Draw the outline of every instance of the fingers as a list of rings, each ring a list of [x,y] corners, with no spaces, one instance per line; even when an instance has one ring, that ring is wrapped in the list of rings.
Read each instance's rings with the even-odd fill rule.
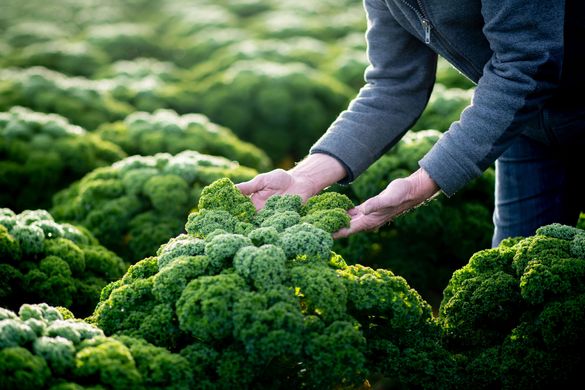
[[[347,237],[352,234],[349,232],[349,228],[343,228],[332,234],[333,239],[338,239]]]
[[[266,182],[263,175],[258,175],[249,181],[236,184],[236,186],[244,195],[249,196],[257,211],[263,208],[266,201],[266,197],[261,195],[265,192]]]
[[[365,201],[361,206],[361,208],[363,212],[363,214],[367,215],[379,210],[381,207],[380,201],[380,197],[376,196]]]
[[[380,196],[376,196],[367,200],[366,202],[349,210],[348,213],[351,216],[350,227],[341,229],[333,234],[333,238],[336,239],[350,236],[358,232],[375,230],[382,226],[386,223],[391,221],[395,215],[395,208],[385,203],[385,199]]]
[[[376,212],[381,212],[385,214],[394,214],[394,210],[399,211],[408,199],[410,188],[408,181],[401,179],[396,179],[389,184],[385,190],[378,195],[367,200],[362,205],[363,213],[367,215]]]
[[[251,195],[258,192],[269,190],[274,190],[275,193],[278,190],[287,188],[290,184],[290,175],[282,169],[275,169],[275,170],[265,173],[260,174],[248,181],[236,184],[236,186],[244,195]]]
[[[349,216],[353,218],[353,217],[358,215],[361,212],[359,208],[357,207],[356,207],[349,209],[347,212]]]
[[[333,234],[333,238],[335,239],[347,237],[358,232],[372,230],[376,228],[375,224],[373,224],[364,216],[360,218],[354,218],[350,223],[350,227],[341,229]]]
[[[250,197],[250,199],[254,205],[256,209],[256,211],[258,211],[262,209],[265,203],[265,201],[261,199],[256,195],[258,193],[253,193]]]
[[[350,236],[351,235],[363,231],[368,231],[376,229],[384,224],[387,220],[381,215],[373,215],[375,214],[366,215],[361,209],[362,205],[350,210],[354,215],[349,214],[352,216],[349,227],[341,229],[333,234],[333,238],[336,239]]]
[[[349,236],[358,232],[373,230],[378,228],[390,221],[397,215],[412,207],[409,194],[411,190],[411,186],[408,180],[402,179],[396,179],[390,183],[384,191],[352,209],[348,210],[348,213],[351,217],[350,227],[341,229],[332,235],[335,239]]]
[[[346,211],[351,218],[350,224],[348,228],[344,228],[339,230],[333,234],[333,238],[335,239],[349,236],[353,234],[361,231],[374,229],[376,228],[375,223],[372,218],[368,218],[367,214],[364,210],[365,203],[362,204]]]
[[[285,171],[281,169],[276,169],[271,172],[260,174],[251,180],[237,184],[236,187],[245,195],[249,196],[255,207],[258,210],[262,209],[270,196],[277,194],[286,192],[286,190],[290,185],[290,175]]]

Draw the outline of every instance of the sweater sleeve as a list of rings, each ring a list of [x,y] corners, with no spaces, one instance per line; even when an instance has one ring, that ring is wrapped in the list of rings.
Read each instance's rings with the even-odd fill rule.
[[[325,133],[311,148],[310,153],[325,153],[337,159],[345,168],[348,174],[341,183],[347,183],[352,181],[400,139],[419,117],[427,103],[434,84],[437,56],[424,44],[402,28],[397,22],[384,2],[380,0],[365,0],[364,4],[366,12],[368,25],[366,33],[367,55],[370,64],[364,74],[366,83],[349,105],[348,109],[342,112]]]
[[[483,31],[490,44],[493,54],[485,67],[474,93],[472,103],[419,163],[437,183],[446,195],[450,196],[490,166],[495,160],[525,128],[526,123],[536,123],[542,103],[551,96],[560,83],[563,54],[563,35],[564,1],[535,0],[531,1],[519,0],[482,0],[482,14],[485,22]]]

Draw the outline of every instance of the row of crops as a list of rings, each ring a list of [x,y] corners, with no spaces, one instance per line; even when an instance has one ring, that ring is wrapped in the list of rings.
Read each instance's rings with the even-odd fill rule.
[[[57,0],[53,2],[3,0],[0,24],[0,389],[140,389],[144,388],[229,389],[488,388],[540,388],[571,383],[583,367],[585,288],[585,230],[559,225],[542,227],[534,237],[508,240],[490,250],[494,173],[491,168],[451,199],[441,197],[379,229],[333,242],[330,234],[349,223],[346,210],[380,192],[393,179],[408,175],[470,101],[474,86],[443,61],[438,62],[437,81],[427,109],[402,140],[349,186],[334,186],[304,204],[295,196],[275,196],[260,213],[233,185],[274,168],[288,168],[298,162],[361,88],[366,63],[365,18],[362,2],[290,0],[129,0]]]

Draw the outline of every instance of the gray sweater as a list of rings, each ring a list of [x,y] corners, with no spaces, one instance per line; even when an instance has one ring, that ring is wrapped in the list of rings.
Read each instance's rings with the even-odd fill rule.
[[[420,116],[427,103],[435,81],[437,54],[445,58],[464,74],[477,84],[472,103],[419,163],[437,183],[446,196],[450,196],[490,166],[520,133],[551,143],[549,129],[557,124],[565,125],[567,116],[583,124],[584,113],[583,102],[573,102],[569,108],[562,99],[567,89],[576,88],[563,61],[568,52],[564,40],[565,2],[552,0],[364,0],[368,24],[366,35],[369,66],[365,73],[366,84],[355,98],[311,149],[309,153],[324,153],[334,157],[343,164],[348,174],[342,183],[351,182],[398,141]],[[578,132],[569,126],[564,132],[583,141],[585,126]],[[581,14],[573,27],[581,34],[585,25]],[[573,3],[585,3],[581,0],[566,0]],[[548,119],[543,123],[543,111]]]

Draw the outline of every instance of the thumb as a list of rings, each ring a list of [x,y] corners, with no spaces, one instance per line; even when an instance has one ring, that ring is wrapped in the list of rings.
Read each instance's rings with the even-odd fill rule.
[[[380,209],[381,205],[380,204],[380,200],[379,196],[375,196],[375,197],[369,199],[364,202],[360,207],[364,215],[367,215],[372,213]]]
[[[248,181],[236,184],[236,187],[245,195],[250,195],[261,190],[265,187],[263,176],[259,175]]]
[[[401,177],[400,179],[396,179],[389,183],[386,189],[376,196],[367,200],[363,205],[363,211],[365,215],[387,208],[393,208],[399,206],[409,199],[410,183]]]

